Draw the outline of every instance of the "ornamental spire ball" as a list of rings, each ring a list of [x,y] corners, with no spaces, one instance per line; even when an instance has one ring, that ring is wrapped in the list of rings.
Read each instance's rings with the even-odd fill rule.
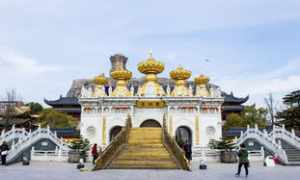
[[[178,67],[174,70],[170,72],[170,77],[174,80],[186,80],[190,78],[192,74],[192,72],[183,68],[184,67],[180,66]]]
[[[208,77],[204,75],[201,75],[195,78],[195,83],[199,85],[207,84],[209,82],[209,78]]]
[[[164,71],[164,64],[159,61],[157,61],[157,60],[153,58],[152,53],[153,52],[149,52],[149,56],[147,60],[142,62],[138,64],[138,69],[141,73],[148,74],[158,74]]]
[[[97,76],[93,79],[93,83],[97,85],[105,85],[107,82],[107,80],[104,74],[101,74]]]

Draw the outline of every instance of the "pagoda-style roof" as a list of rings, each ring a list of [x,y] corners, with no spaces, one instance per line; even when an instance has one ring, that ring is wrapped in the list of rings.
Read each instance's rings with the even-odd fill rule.
[[[222,96],[224,97],[224,103],[240,104],[242,104],[248,101],[249,99],[249,95],[243,98],[239,98],[234,96],[233,93],[228,94],[224,92],[222,92]]]
[[[67,106],[80,106],[78,102],[78,98],[76,97],[64,97],[60,96],[59,99],[55,100],[50,100],[44,99],[44,101],[47,105],[54,106],[66,105]]]

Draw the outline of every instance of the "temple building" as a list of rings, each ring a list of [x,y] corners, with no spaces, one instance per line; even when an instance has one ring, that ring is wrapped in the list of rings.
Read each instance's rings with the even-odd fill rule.
[[[81,105],[81,116],[80,131],[82,136],[89,139],[93,143],[97,143],[105,148],[125,125],[126,120],[128,116],[132,119],[133,128],[148,127],[162,127],[164,118],[167,123],[169,133],[179,141],[189,143],[196,147],[207,147],[210,139],[220,139],[222,135],[222,121],[221,110],[224,99],[221,95],[221,91],[219,87],[215,85],[209,84],[209,78],[204,75],[196,76],[193,84],[187,82],[192,74],[189,70],[179,67],[170,72],[170,78],[166,81],[172,83],[161,83],[166,79],[159,79],[158,75],[164,71],[164,64],[150,56],[138,65],[138,70],[146,76],[141,79],[131,81],[133,74],[126,67],[124,63],[128,58],[122,60],[118,55],[111,58],[113,67],[110,73],[111,78],[110,82],[103,74],[95,77],[91,83],[82,86],[79,101]]]
[[[92,79],[77,79],[76,81],[75,79],[65,97],[61,95],[58,99],[54,100],[49,100],[45,99],[44,102],[48,105],[52,107],[56,110],[66,113],[76,118],[80,121],[81,111],[81,107],[77,99],[81,96],[81,87],[86,86],[92,83]],[[221,95],[224,99],[224,104],[223,102],[221,111],[222,115],[222,120],[225,121],[228,114],[233,113],[240,114],[244,108],[243,104],[247,102],[250,96],[243,98],[235,97],[233,93],[228,93],[221,91]],[[111,64],[111,68],[110,72],[111,72],[117,69],[126,69],[126,65],[128,60],[128,58],[121,54],[117,54],[110,57]],[[170,78],[166,78],[158,77],[158,82],[164,89],[168,86],[173,87],[175,82]],[[144,80],[140,78],[133,78],[128,81],[128,85],[134,87],[134,91],[136,92],[139,86]],[[110,86],[115,87],[115,81],[111,77],[107,77],[107,83],[105,86],[105,90],[108,95],[108,90]],[[194,86],[194,81],[187,81],[188,85],[195,87]],[[215,85],[209,84],[211,87]]]

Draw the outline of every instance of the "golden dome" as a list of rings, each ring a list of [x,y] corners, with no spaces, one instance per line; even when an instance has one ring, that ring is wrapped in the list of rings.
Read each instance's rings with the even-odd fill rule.
[[[105,76],[103,75],[105,74],[102,74],[97,76],[93,79],[93,83],[97,85],[105,85],[107,82],[107,80]]]
[[[138,69],[141,73],[148,74],[158,74],[164,71],[164,64],[156,60],[152,57],[152,54],[150,54],[150,56],[146,61],[139,63],[138,68]]]
[[[118,70],[111,72],[111,77],[116,80],[130,80],[132,77],[132,72],[125,70]]]
[[[201,75],[195,78],[195,83],[199,85],[203,84],[207,84],[209,82],[209,78],[208,77],[204,75]]]
[[[177,67],[176,69],[170,72],[170,77],[175,80],[185,80],[190,78],[192,74],[191,71],[187,70],[182,67]]]

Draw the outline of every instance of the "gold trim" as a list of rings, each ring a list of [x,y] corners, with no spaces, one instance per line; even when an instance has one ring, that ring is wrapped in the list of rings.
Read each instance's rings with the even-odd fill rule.
[[[106,145],[106,119],[107,118],[103,117],[102,124],[102,145]]]
[[[172,138],[173,136],[173,119],[171,115],[169,118],[169,133]]]
[[[200,139],[199,124],[199,117],[197,114],[195,121],[195,142],[196,140],[195,144],[198,145],[200,144]]]

